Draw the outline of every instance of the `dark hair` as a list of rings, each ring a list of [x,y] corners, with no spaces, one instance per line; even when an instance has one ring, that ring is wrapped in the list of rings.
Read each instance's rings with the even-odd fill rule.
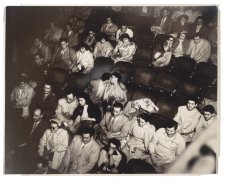
[[[102,81],[109,80],[111,75],[109,74],[111,73],[103,73],[101,77],[101,79]]]
[[[68,88],[65,92],[66,95],[72,94],[75,98],[76,94],[75,91],[71,88]]]
[[[118,72],[113,72],[111,75],[111,76],[115,76],[118,80],[119,84],[120,83],[122,78],[120,73]]]
[[[101,33],[97,38],[98,41],[102,40],[100,39],[105,39],[107,42],[109,40],[107,36],[103,33]]]
[[[198,97],[194,96],[190,96],[187,98],[187,102],[190,101],[194,101],[196,105],[197,103],[198,105]]]
[[[41,163],[43,168],[47,168],[48,166],[48,160],[47,159],[43,157],[39,157],[37,161],[37,164]]]
[[[138,115],[138,117],[144,119],[146,123],[147,121],[148,123],[149,117],[150,116],[146,113],[140,113],[142,114]]]
[[[79,92],[77,96],[77,98],[81,98],[85,99],[86,103],[86,104],[90,104],[91,102],[90,96],[86,93],[84,92]]]
[[[113,144],[116,145],[116,148],[119,149],[121,145],[121,144],[120,140],[119,140],[115,138],[111,138],[111,140],[110,138],[108,144],[110,145],[111,142]]]
[[[181,15],[177,18],[179,22],[181,19],[182,18],[183,18],[187,21],[189,19],[187,15],[186,14],[182,14],[184,15]]]
[[[41,58],[44,58],[42,54],[40,53],[35,53],[33,56],[33,57],[38,56]]]
[[[200,19],[202,19],[204,22],[204,20],[203,16],[199,16],[196,18],[196,22]]]
[[[67,21],[66,26],[70,26],[72,29],[72,23],[68,22]]]
[[[52,90],[53,86],[52,82],[48,81],[45,81],[44,85],[48,85],[52,87],[51,88]]]
[[[90,50],[89,46],[87,44],[83,43],[82,42],[79,46],[79,48],[80,50],[83,46],[86,50]]]
[[[173,120],[169,120],[166,124],[166,126],[164,127],[169,128],[173,128],[174,126],[175,130],[176,130],[178,126],[178,123],[177,122]]]
[[[120,108],[122,112],[123,108],[124,108],[122,103],[116,102],[113,104],[113,107]]]
[[[68,39],[63,37],[59,39],[59,45],[61,42],[65,42],[68,43]]]
[[[195,33],[194,36],[195,37],[200,37],[201,38],[200,34],[199,33]]]
[[[125,38],[129,39],[130,42],[132,40],[130,36],[126,33],[124,35],[123,33],[120,37],[121,41],[122,40]]]
[[[205,112],[216,113],[215,108],[211,105],[207,105],[203,108],[203,112]]]
[[[95,131],[93,128],[85,126],[83,126],[82,130],[81,128],[81,132],[82,136],[84,134],[90,134],[91,137],[94,135]]]

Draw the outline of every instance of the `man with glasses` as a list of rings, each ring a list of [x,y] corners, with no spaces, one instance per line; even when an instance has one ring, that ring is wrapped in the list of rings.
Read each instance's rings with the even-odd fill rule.
[[[153,139],[150,143],[149,148],[150,158],[148,155],[144,156],[143,155],[143,159],[150,164],[154,166],[155,170],[160,173],[163,173],[184,151],[186,146],[184,138],[177,132],[177,127],[178,125],[176,121],[170,120],[167,124],[165,128],[162,128],[158,129],[153,137]]]
[[[83,174],[90,173],[96,165],[99,158],[100,150],[100,148],[96,141],[93,138],[94,133],[94,129],[89,127],[83,127],[81,135],[75,135],[71,143],[67,149],[66,153],[62,162],[60,166],[59,171],[60,173],[81,174]]]
[[[61,38],[59,41],[59,45],[61,46],[57,49],[52,58],[52,62],[50,63],[54,66],[53,67],[62,69],[68,72],[72,72],[71,71],[74,67],[76,64],[76,62],[77,60],[75,51],[71,48],[70,49],[68,41],[66,38]]]
[[[61,163],[66,151],[69,141],[69,136],[67,131],[61,128],[61,123],[58,119],[54,118],[56,119],[51,119],[50,122],[51,126],[50,129],[47,129],[44,134],[40,140],[38,153],[40,157],[45,157],[49,162],[49,167],[55,170],[57,170],[59,166]]]
[[[201,136],[202,131],[203,131],[211,125],[212,123],[213,122],[217,120],[217,117],[215,109],[212,105],[206,105],[203,109],[203,114],[200,119],[195,129],[195,133],[192,139],[193,140],[195,140],[200,134]]]

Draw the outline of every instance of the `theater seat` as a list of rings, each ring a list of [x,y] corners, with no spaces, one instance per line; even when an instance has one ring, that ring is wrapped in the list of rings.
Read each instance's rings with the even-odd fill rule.
[[[177,84],[177,80],[176,77],[175,77],[169,73],[163,72],[162,72],[158,74],[156,78],[154,87],[153,88],[153,94],[157,96],[172,96],[174,92],[176,89]]]
[[[156,77],[156,73],[150,68],[138,68],[135,73],[133,79],[132,77],[131,83],[136,85],[141,88],[151,89],[154,85],[155,77]]]
[[[198,84],[191,81],[193,80],[183,80],[185,81],[180,81],[178,84],[178,86],[174,96],[175,101],[180,105],[185,104],[186,104],[187,99],[189,98],[187,97],[194,96],[198,98],[198,99],[200,98],[201,86]]]
[[[151,64],[152,60],[152,50],[148,47],[139,47],[138,45],[134,58],[134,62],[133,62],[135,66],[142,67],[140,66],[145,67]]]
[[[112,72],[120,72],[120,73],[122,77],[122,81],[123,83],[127,83],[133,75],[133,64],[131,63],[125,62],[119,61],[121,62],[117,62],[113,67],[111,71]]]
[[[173,118],[175,115],[177,111],[177,107],[178,107],[176,103],[174,102],[172,98],[159,98],[156,103],[156,105],[159,109],[158,114],[165,116],[169,118]]]
[[[84,90],[88,85],[90,81],[90,74],[83,75],[83,74],[78,73],[75,73],[71,74],[68,84],[69,86],[74,87],[77,89],[82,90]]]
[[[142,89],[138,89],[138,90],[133,91],[132,101],[134,101],[140,99],[147,98],[151,99],[155,104],[156,100],[156,99],[153,94],[152,94],[147,91]]]
[[[178,57],[180,58],[176,58],[175,63],[172,69],[172,74],[176,76],[176,77],[180,79],[184,79],[191,78],[192,75],[195,70],[196,63],[193,59],[185,57]]]
[[[91,70],[90,75],[90,80],[98,79],[101,78],[102,74],[106,72],[110,72],[114,64],[114,61],[110,58],[103,57],[99,57],[98,59],[97,57],[94,63],[94,68]]]
[[[208,87],[212,86],[216,83],[217,77],[217,66],[209,62],[203,62],[199,63],[196,67],[196,71],[194,75],[193,76],[193,81],[200,84],[200,85],[204,87]]]

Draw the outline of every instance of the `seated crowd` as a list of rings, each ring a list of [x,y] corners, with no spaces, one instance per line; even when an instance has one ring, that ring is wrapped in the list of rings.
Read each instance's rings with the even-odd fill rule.
[[[185,104],[179,106],[176,114],[163,125],[157,125],[151,120],[151,116],[161,110],[153,100],[147,96],[134,99],[130,98],[129,82],[123,79],[123,72],[117,71],[104,71],[98,78],[92,79],[92,75],[96,67],[96,63],[101,59],[114,62],[114,66],[121,62],[131,64],[137,63],[136,50],[143,47],[139,44],[137,27],[131,27],[125,23],[119,25],[110,17],[106,17],[106,22],[96,29],[86,28],[86,21],[77,17],[68,19],[64,29],[52,21],[43,38],[34,37],[34,44],[30,51],[33,58],[32,75],[25,71],[21,73],[19,84],[14,88],[10,96],[11,108],[22,111],[19,116],[23,118],[23,129],[26,135],[18,144],[15,151],[14,166],[17,166],[17,173],[62,174],[68,173],[72,174],[101,173],[114,174],[131,172],[142,173],[143,171],[134,170],[140,166],[149,167],[147,173],[166,173],[168,169],[184,152],[186,148],[200,136],[203,131],[209,127],[212,122],[216,121],[216,107],[205,103],[203,108],[199,108],[199,98],[194,96],[188,96]],[[171,14],[165,7],[161,12],[162,16],[157,17],[151,27],[146,27],[152,37],[152,42],[147,48],[152,55],[147,68],[159,68],[172,66],[175,61],[182,57],[193,60],[197,63],[211,62],[211,55],[212,43],[209,37],[209,29],[204,22],[204,18],[199,10],[194,18],[194,8],[186,11],[182,8]],[[69,82],[74,76],[89,77],[88,85],[84,88],[75,87]]]

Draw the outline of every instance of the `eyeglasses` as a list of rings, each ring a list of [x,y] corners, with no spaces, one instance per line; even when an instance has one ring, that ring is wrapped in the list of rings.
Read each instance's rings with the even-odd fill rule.
[[[52,130],[56,130],[58,128],[56,127],[51,127]]]

